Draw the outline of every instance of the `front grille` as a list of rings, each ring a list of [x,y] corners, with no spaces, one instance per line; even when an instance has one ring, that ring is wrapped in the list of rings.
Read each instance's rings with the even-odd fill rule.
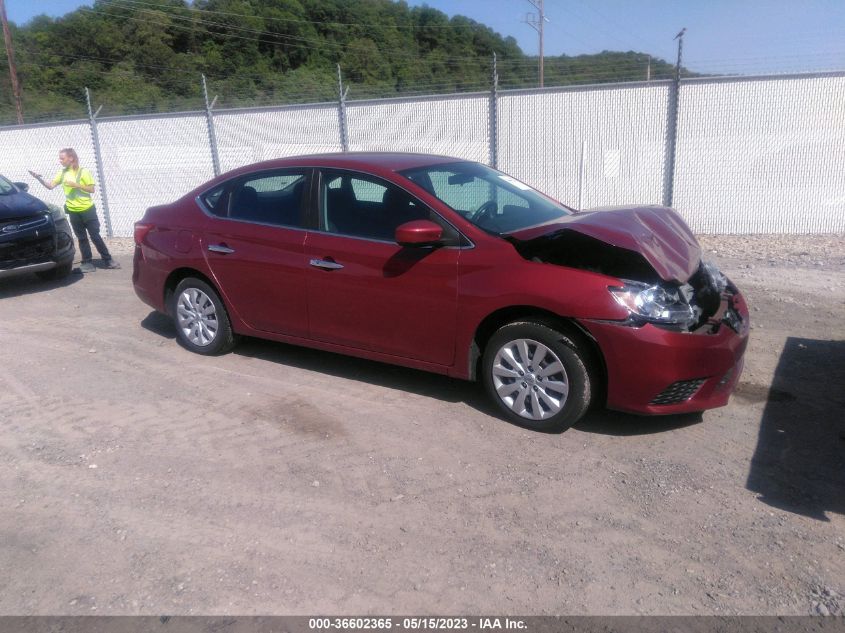
[[[39,216],[34,218],[30,217],[26,218],[7,220],[0,221],[0,237],[12,236],[17,233],[34,229],[48,225],[50,221],[49,216]]]
[[[683,381],[679,381],[671,384],[653,399],[649,404],[656,405],[666,405],[679,403],[689,400],[698,390],[706,380],[706,378]]]
[[[0,268],[11,268],[32,263],[36,263],[41,260],[46,260],[52,257],[55,249],[55,243],[53,235],[25,241],[15,241],[4,244],[0,243]]]

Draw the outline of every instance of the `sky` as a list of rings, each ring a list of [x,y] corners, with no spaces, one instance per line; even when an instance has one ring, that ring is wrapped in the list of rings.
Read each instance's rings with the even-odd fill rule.
[[[683,64],[691,70],[706,73],[743,74],[836,70],[845,70],[845,0],[545,0],[545,55],[576,55],[611,50],[634,50],[674,63],[677,53],[676,34],[684,27]],[[538,51],[538,32],[525,22],[526,14],[538,12],[530,0],[407,0],[411,6],[426,4],[450,15],[466,15],[505,36],[513,36],[526,54],[536,55]],[[92,0],[5,0],[8,19],[21,25],[39,13],[59,17],[81,6],[92,6]]]

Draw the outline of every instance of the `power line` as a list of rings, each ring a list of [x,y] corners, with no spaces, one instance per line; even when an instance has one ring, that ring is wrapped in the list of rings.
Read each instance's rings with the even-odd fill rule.
[[[628,35],[631,35],[648,48],[652,47],[654,42],[649,42],[645,39],[641,37],[631,29],[631,25],[624,27],[620,25],[615,21],[596,9],[593,2],[586,1],[588,2],[582,2],[582,6],[587,8],[601,19],[610,24],[614,25],[619,28],[620,32],[624,32]]]
[[[334,44],[325,40],[319,40],[291,35],[273,33],[257,29],[224,24],[206,20],[199,20],[184,16],[165,14],[170,18],[190,21],[193,25],[202,24],[232,31],[252,33],[257,37],[249,37],[232,33],[210,33],[215,37],[237,39],[265,44],[278,45],[282,44],[294,48],[304,48],[310,51],[317,51],[337,53],[358,50],[369,54],[371,49],[349,44]],[[107,12],[101,9],[81,8],[78,10],[105,16],[149,24],[153,24],[185,32],[195,30],[189,27],[150,19],[137,18]],[[399,49],[379,49],[382,54],[399,55],[411,60],[419,60],[424,58],[409,51],[404,48]],[[466,62],[468,58],[464,57],[439,57],[443,62]],[[144,8],[140,11],[156,14]],[[109,0],[123,2],[136,0]]]
[[[421,30],[438,28],[445,29],[462,29],[478,27],[488,30],[492,29],[465,16],[456,16],[467,20],[472,24],[462,25],[458,24],[436,25],[400,25],[396,24],[349,22],[337,22],[266,16],[251,14],[246,14],[190,7],[184,7],[188,10],[206,14],[250,18],[258,18],[269,21],[291,23],[316,24],[330,26],[357,26],[404,29],[417,29]],[[117,0],[122,2],[165,9],[174,9],[173,5],[164,5],[152,2],[146,2],[142,0]],[[99,0],[105,4],[113,4],[116,0]]]

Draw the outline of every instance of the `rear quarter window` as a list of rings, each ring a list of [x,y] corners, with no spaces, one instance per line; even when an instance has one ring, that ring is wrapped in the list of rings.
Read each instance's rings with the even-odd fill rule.
[[[226,212],[224,194],[226,188],[226,184],[219,186],[200,196],[200,198],[208,211],[217,216],[225,216]]]

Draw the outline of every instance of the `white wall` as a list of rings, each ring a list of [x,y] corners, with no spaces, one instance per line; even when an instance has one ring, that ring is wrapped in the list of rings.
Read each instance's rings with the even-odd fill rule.
[[[58,158],[60,149],[69,147],[75,149],[79,157],[81,166],[89,169],[92,175],[98,180],[95,156],[90,127],[87,122],[28,127],[11,127],[0,130],[0,154],[3,158],[0,162],[0,173],[11,181],[29,183],[31,193],[44,201],[61,207],[65,203],[62,187],[48,191],[27,173],[30,169],[42,175],[45,180],[51,180],[61,168]],[[98,208],[102,208],[98,187],[94,198]]]
[[[417,152],[450,156],[485,163],[489,162],[489,98],[468,97],[416,100],[392,100],[381,103],[375,102],[358,104],[352,103],[347,106],[349,151],[384,151]]]
[[[841,73],[824,76],[717,80],[685,80],[681,85],[673,204],[698,233],[790,233],[845,232],[845,77]],[[667,82],[501,93],[498,100],[498,167],[569,205],[583,207],[662,202],[669,89]],[[113,234],[127,237],[147,207],[172,201],[212,177],[213,169],[205,113],[103,119],[99,125],[104,173],[96,176],[106,184]],[[487,95],[474,95],[349,102],[346,109],[350,151],[412,151],[446,155],[490,163],[490,103]],[[341,151],[337,104],[314,105],[215,112],[214,122],[222,171],[274,157]],[[1,174],[30,183],[33,193],[61,205],[61,191],[46,192],[25,173],[29,167],[51,177],[58,168],[58,149],[75,146],[85,167],[96,170],[89,125],[75,123],[0,128]]]
[[[220,166],[223,172],[251,163],[277,158],[300,155],[341,151],[339,129],[338,107],[333,105],[302,108],[254,111],[229,111],[214,115],[214,120]]]
[[[840,232],[845,230],[845,77],[814,78],[694,83],[682,84],[678,134],[674,206],[680,210],[695,231],[703,233],[799,233]]]
[[[546,91],[539,93],[503,94],[499,102],[499,168],[566,204],[579,208],[637,203],[659,204],[662,198],[668,92],[666,85],[585,90]]]
[[[106,120],[97,124],[103,159],[103,177],[106,182],[110,215],[114,236],[132,236],[134,222],[140,219],[147,207],[172,201],[213,177],[212,159],[209,147],[206,120],[205,116],[188,115],[162,118],[122,119]]]

